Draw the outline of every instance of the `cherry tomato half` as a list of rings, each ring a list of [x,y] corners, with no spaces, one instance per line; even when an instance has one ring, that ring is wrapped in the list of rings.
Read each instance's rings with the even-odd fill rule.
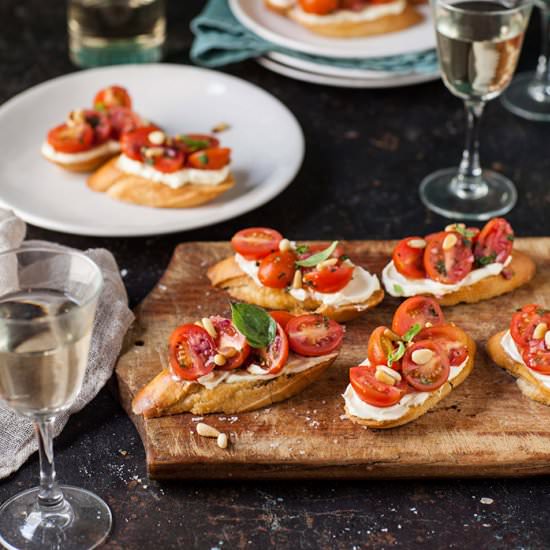
[[[288,322],[286,330],[288,335],[290,349],[303,356],[321,356],[332,352],[340,347],[344,336],[344,328],[335,321],[324,316],[316,314],[307,314],[294,317]]]
[[[288,322],[295,316],[287,311],[281,310],[277,310],[275,311],[270,311],[269,314],[278,324],[280,324],[283,329],[286,333],[286,329]]]
[[[419,241],[424,240],[419,237],[409,237],[402,240],[398,243],[393,252],[392,259],[397,270],[406,277],[416,279],[425,278],[426,274],[423,261],[424,253],[424,248],[416,248],[409,245],[409,242],[415,240]]]
[[[242,365],[247,358],[250,352],[250,347],[245,336],[240,333],[234,325],[231,320],[220,316],[211,316],[210,319],[217,333],[215,344],[217,351],[226,357],[226,363],[222,366],[217,368],[221,370],[231,370],[237,368]]]
[[[350,368],[349,372],[350,382],[353,388],[361,400],[371,405],[379,407],[387,407],[398,403],[405,394],[407,389],[401,384],[393,386],[378,381],[375,377],[375,366],[358,366]]]
[[[94,132],[91,126],[86,123],[73,126],[69,126],[65,124],[60,125],[50,130],[47,136],[47,142],[52,146],[54,150],[64,153],[75,153],[85,151],[89,149],[93,146]]]
[[[406,300],[399,306],[394,315],[392,325],[392,330],[402,337],[413,325],[419,324],[422,329],[429,322],[433,326],[443,324],[445,321],[444,315],[440,306],[434,298],[422,296],[414,296]]]
[[[388,356],[396,347],[395,343],[399,338],[399,336],[385,326],[379,326],[371,334],[368,341],[367,356],[369,361],[373,366],[380,365],[387,365],[388,360]],[[393,363],[392,367],[399,371],[400,365],[400,361]]]
[[[310,13],[318,15],[326,15],[338,9],[339,5],[338,0],[299,0],[300,7],[307,13]]]
[[[218,148],[220,143],[218,139],[213,136],[204,134],[179,134],[175,136],[175,142],[185,153],[192,153],[201,150],[214,148]]]
[[[448,380],[450,369],[448,358],[446,353],[433,340],[420,340],[408,347],[402,361],[402,372],[405,379],[412,387],[419,391],[433,391],[440,387]],[[433,353],[432,358],[423,364],[417,364],[412,360],[413,353],[418,350],[428,350]]]
[[[529,304],[524,306],[512,316],[510,330],[512,338],[520,350],[526,347],[532,339],[534,330],[538,324],[543,322],[550,326],[550,311],[536,304]]]
[[[170,173],[178,171],[182,168],[184,161],[184,153],[179,149],[175,147],[164,146],[162,154],[153,157],[153,165],[156,170],[165,173]]]
[[[169,341],[169,357],[170,368],[173,374],[181,379],[188,380],[194,380],[212,371],[215,366],[213,359],[216,353],[216,349],[215,344],[208,332],[204,329],[194,324],[185,324],[178,327],[173,331]]]
[[[104,88],[97,93],[94,99],[94,108],[98,110],[107,110],[113,107],[126,107],[131,108],[132,104],[130,96],[126,89],[120,86],[115,85]]]
[[[415,340],[431,340],[438,344],[441,349],[446,352],[450,366],[460,366],[468,356],[468,341],[463,331],[452,325],[448,324],[444,324],[423,329],[417,336]]]
[[[332,293],[337,292],[347,286],[353,276],[354,267],[346,264],[341,263],[332,266],[324,267],[320,269],[317,268],[305,274],[303,278],[304,285],[311,287],[314,290],[323,293]]]
[[[249,260],[258,260],[279,249],[279,244],[283,237],[279,232],[273,229],[261,227],[253,227],[241,230],[232,237],[231,242],[233,249],[244,257]]]
[[[274,341],[266,348],[261,348],[256,351],[260,362],[260,366],[267,370],[268,374],[276,374],[282,370],[288,359],[289,345],[287,335],[281,326],[277,323],[277,332]]]
[[[230,157],[231,149],[217,147],[219,148],[211,148],[197,151],[189,155],[187,163],[190,167],[197,169],[217,170],[222,168],[230,162]]]
[[[142,150],[145,147],[153,145],[147,140],[150,133],[158,129],[157,127],[153,125],[141,127],[126,133],[121,136],[121,147],[123,154],[132,159],[141,161],[143,157]]]
[[[261,259],[258,272],[258,278],[263,285],[272,288],[285,288],[291,283],[294,277],[296,256],[292,250],[280,251],[274,252]]]
[[[143,126],[143,122],[140,116],[128,107],[113,107],[108,110],[107,115],[111,124],[111,134],[114,139],[119,140],[122,134],[133,131],[142,126]]]
[[[474,250],[475,258],[478,264],[485,265],[489,263],[498,262],[503,263],[508,257],[512,251],[514,238],[514,233],[509,223],[504,218],[494,218],[488,222],[482,229],[477,238]]]
[[[436,234],[429,239],[424,254],[424,265],[427,275],[433,280],[446,284],[453,284],[458,282],[465,278],[471,271],[474,259],[471,249],[467,241],[460,233],[444,231]],[[453,234],[456,238],[456,243],[451,247],[446,250],[442,247],[446,238]]]

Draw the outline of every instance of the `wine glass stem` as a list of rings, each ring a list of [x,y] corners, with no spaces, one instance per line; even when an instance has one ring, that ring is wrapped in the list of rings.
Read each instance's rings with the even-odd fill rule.
[[[550,101],[550,65],[549,61],[550,55],[550,9],[541,3],[539,5],[541,17],[541,51],[539,56],[535,79],[532,84],[530,90],[531,95],[538,101]]]
[[[38,501],[41,508],[46,508],[50,509],[57,506],[63,502],[63,495],[57,484],[54,460],[53,445],[53,418],[41,418],[35,422],[35,426],[38,440],[40,463],[40,489],[38,497]]]
[[[479,101],[465,100],[465,107],[467,119],[467,123],[465,147],[459,169],[458,174],[451,183],[452,190],[460,199],[477,199],[486,195],[488,191],[487,186],[482,180],[481,176],[482,172],[479,159],[479,128],[481,116],[484,108],[484,101]]]

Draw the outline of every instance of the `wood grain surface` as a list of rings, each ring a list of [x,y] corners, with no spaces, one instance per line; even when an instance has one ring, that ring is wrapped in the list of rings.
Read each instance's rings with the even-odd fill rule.
[[[389,324],[399,300],[386,297],[381,305],[348,325],[345,342],[339,358],[322,379],[298,396],[270,408],[232,416],[212,414],[205,421],[230,435],[230,446],[225,451],[217,447],[215,440],[198,436],[194,430],[199,417],[187,414],[148,420],[132,415],[130,405],[133,395],[160,370],[169,335],[175,326],[214,313],[228,313],[229,301],[225,292],[211,288],[205,274],[207,267],[231,252],[227,243],[191,243],[178,245],[166,272],[154,289],[136,309],[137,321],[130,333],[116,369],[122,403],[138,430],[145,446],[149,476],[156,478],[205,479],[339,478],[520,476],[550,473],[550,408],[523,397],[512,377],[490,362],[484,349],[487,338],[508,325],[511,312],[525,303],[537,302],[550,307],[550,238],[516,239],[515,246],[531,255],[537,264],[537,276],[531,283],[513,293],[474,305],[462,305],[444,309],[448,320],[455,322],[471,334],[479,345],[475,368],[471,376],[432,411],[409,425],[385,431],[370,430],[352,423],[344,417],[342,393],[348,383],[347,370],[365,357],[368,334],[379,324]],[[388,259],[394,243],[387,241],[350,241],[345,247],[354,261],[379,274]]]

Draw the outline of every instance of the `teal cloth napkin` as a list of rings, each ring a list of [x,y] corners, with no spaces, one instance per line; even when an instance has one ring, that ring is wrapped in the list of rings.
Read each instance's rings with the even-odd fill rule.
[[[261,38],[246,28],[235,18],[228,5],[227,0],[209,0],[204,9],[190,24],[195,37],[191,50],[191,58],[194,63],[208,67],[217,67],[261,56],[269,52],[278,52],[321,64],[338,67],[401,73],[432,73],[438,70],[437,54],[434,49],[421,52],[387,57],[364,59],[337,59],[306,54],[279,46]]]

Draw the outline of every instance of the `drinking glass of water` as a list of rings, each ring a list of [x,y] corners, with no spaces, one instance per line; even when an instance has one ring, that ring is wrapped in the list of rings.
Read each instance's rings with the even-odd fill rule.
[[[104,540],[110,531],[112,520],[109,507],[98,497],[85,489],[57,484],[53,452],[53,424],[55,417],[69,408],[79,394],[85,373],[96,305],[103,281],[101,272],[95,263],[81,253],[47,247],[25,247],[0,254],[0,400],[17,413],[31,419],[35,424],[40,460],[40,485],[13,496],[0,507],[0,544],[7,548],[26,549],[50,548],[79,549],[94,548]]]
[[[146,63],[159,61],[162,56],[162,49],[165,38],[165,7],[164,0],[68,0],[68,11],[67,15],[70,57],[74,64],[83,67],[88,67],[129,63]]]
[[[484,220],[511,211],[517,199],[517,193],[512,181],[493,171],[480,169],[478,134],[480,119],[486,102],[498,96],[509,84],[515,71],[532,6],[531,0],[498,1],[494,0],[432,0],[439,61],[443,80],[447,88],[456,96],[464,100],[467,117],[466,145],[459,167],[440,170],[426,177],[421,183],[420,192],[421,199],[428,208],[448,218],[478,220]]]

